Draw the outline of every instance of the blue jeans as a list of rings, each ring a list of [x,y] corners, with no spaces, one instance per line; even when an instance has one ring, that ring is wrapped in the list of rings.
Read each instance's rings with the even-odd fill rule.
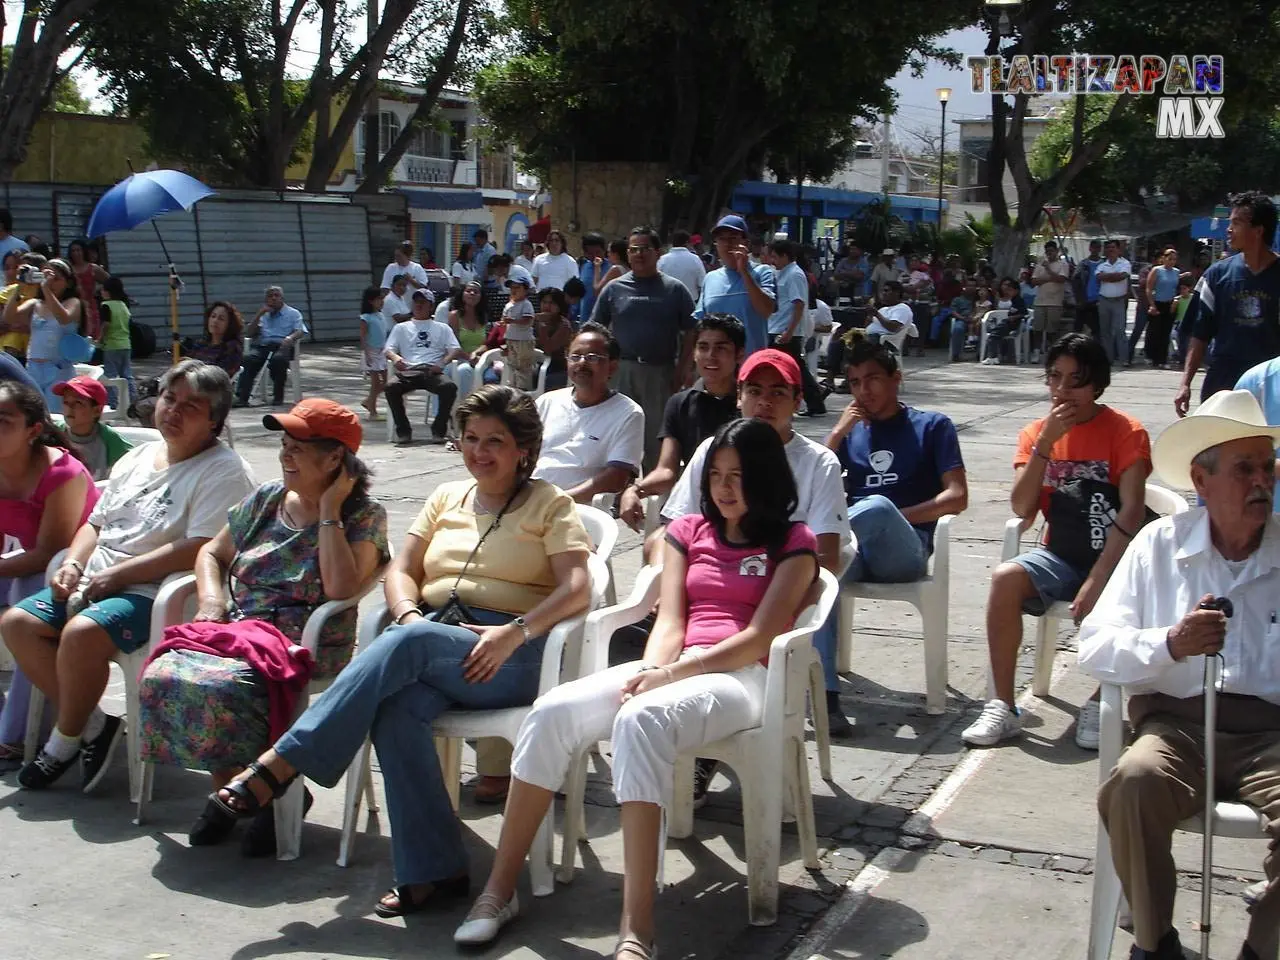
[[[860,500],[847,510],[853,534],[860,546],[852,562],[841,578],[843,585],[862,582],[907,583],[923,578],[928,572],[928,535],[910,524],[891,501],[881,495],[873,495]],[[814,635],[814,644],[821,657],[827,691],[837,691],[839,687],[836,665],[838,614],[838,603],[824,624]],[[869,547],[871,551],[864,555],[863,547]]]
[[[968,320],[958,317],[952,317],[950,332],[950,355],[952,360],[958,360],[962,357],[964,345],[968,331]]]
[[[435,882],[466,872],[468,863],[458,822],[450,804],[432,734],[432,722],[449,708],[497,709],[531,704],[537,695],[545,637],[535,638],[518,648],[487,683],[471,684],[463,678],[462,664],[479,638],[468,629],[424,620],[385,629],[368,648],[360,652],[274,746],[277,752],[307,777],[329,788],[337,784],[368,736],[372,737],[382,770],[391,829],[394,870],[397,885]],[[485,625],[508,622],[512,615],[476,609],[476,619]]]
[[[105,378],[121,378],[127,381],[129,396],[125,402],[119,401],[114,388],[107,388],[108,396],[108,405],[117,409],[126,407],[137,399],[137,391],[131,368],[131,350],[127,348],[103,350],[103,365]]]

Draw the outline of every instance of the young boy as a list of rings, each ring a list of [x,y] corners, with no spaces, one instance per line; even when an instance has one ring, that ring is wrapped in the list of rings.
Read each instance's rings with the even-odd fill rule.
[[[533,280],[526,271],[513,267],[505,283],[509,291],[509,300],[502,313],[502,319],[506,326],[504,382],[521,390],[532,390],[536,344],[533,326],[535,312],[532,304],[528,299]]]
[[[967,338],[974,328],[973,313],[973,297],[975,290],[972,285],[966,285],[961,292],[952,298],[950,309],[950,358],[952,362],[961,361]]]
[[[1179,366],[1183,365],[1186,343],[1190,335],[1190,329],[1184,329],[1183,321],[1188,309],[1191,299],[1195,281],[1188,273],[1179,278],[1178,294],[1173,303],[1174,317],[1174,329],[1178,346],[1177,355],[1174,359]]]
[[[55,416],[55,422],[61,419],[68,438],[96,481],[107,479],[114,464],[132,446],[110,427],[99,422],[107,401],[107,390],[101,383],[87,376],[77,376],[70,380],[53,384],[52,393],[62,399],[63,411],[61,418]]]
[[[588,321],[590,317],[581,316],[581,305],[586,293],[586,287],[580,278],[570,278],[566,283],[563,291],[570,307],[568,321],[571,327],[575,329],[582,323]]]

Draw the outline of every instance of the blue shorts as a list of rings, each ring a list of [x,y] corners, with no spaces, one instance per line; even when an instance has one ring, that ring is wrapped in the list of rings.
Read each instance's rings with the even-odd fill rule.
[[[1025,613],[1041,617],[1054,602],[1072,602],[1089,572],[1078,570],[1059,557],[1043,547],[1035,547],[1030,550],[1013,558],[1011,562],[1018,564],[1026,571],[1039,596],[1025,601],[1022,608]]]
[[[79,615],[92,621],[104,630],[116,646],[124,653],[133,653],[149,642],[153,599],[145,596],[127,593],[105,598],[86,606]],[[14,605],[60,632],[67,624],[66,603],[53,600],[51,590],[47,587]]]

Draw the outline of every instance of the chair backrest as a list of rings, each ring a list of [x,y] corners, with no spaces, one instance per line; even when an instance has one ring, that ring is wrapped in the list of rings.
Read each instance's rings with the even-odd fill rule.
[[[1175,515],[1189,510],[1189,505],[1185,498],[1179,494],[1166,488],[1148,482],[1145,487],[1145,505],[1155,512],[1162,515]]]
[[[611,576],[602,558],[593,554],[588,556],[588,570],[590,582],[590,597],[587,608],[580,614],[556,625],[550,633],[544,650],[539,683],[539,696],[560,684],[578,678],[582,669],[584,629],[588,615],[604,606]]]
[[[616,545],[618,534],[617,524],[608,514],[592,506],[577,504],[578,514],[595,547],[595,554],[603,561],[607,561]]]

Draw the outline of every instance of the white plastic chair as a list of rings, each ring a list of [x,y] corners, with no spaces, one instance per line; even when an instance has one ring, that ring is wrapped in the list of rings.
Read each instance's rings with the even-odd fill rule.
[[[919,337],[917,325],[913,322],[905,325],[894,333],[881,335],[881,343],[889,344],[893,346],[900,370],[905,374],[905,361],[906,357],[905,342],[910,337]]]
[[[1037,618],[1036,649],[1031,692],[1038,697],[1048,696],[1060,620],[1071,620],[1071,604],[1060,601],[1051,605],[1042,616]],[[1145,487],[1145,504],[1160,515],[1179,514],[1189,509],[1187,502],[1182,496],[1166,488],[1148,482]],[[1008,519],[1005,526],[1001,562],[1007,562],[1022,552],[1021,538],[1027,524],[1018,517]],[[993,686],[988,692],[994,697]]]
[[[805,748],[805,719],[814,659],[812,636],[825,621],[838,597],[839,583],[831,572],[820,568],[818,597],[800,613],[792,630],[776,637],[771,644],[762,724],[679,755],[676,760],[673,805],[666,818],[669,837],[687,838],[693,831],[693,778],[695,757],[717,759],[735,770],[741,786],[748,883],[749,922],[758,927],[776,922],[782,822],[788,811],[795,815],[805,867],[819,868],[815,822]],[[591,613],[584,636],[582,674],[599,671],[607,662],[609,640],[615,630],[641,619],[657,600],[661,567],[644,567],[626,604]],[[567,883],[572,879],[578,843],[586,837],[584,805],[588,743],[576,752],[566,780],[563,852],[557,879]]]
[[[433,728],[445,782],[454,810],[458,809],[460,801],[461,751],[463,740],[498,737],[514,745],[520,727],[532,707],[528,705],[494,710],[448,710],[434,721]],[[583,627],[588,613],[602,604],[608,577],[603,561],[593,553],[587,558],[592,591],[586,612],[558,623],[548,634],[544,647],[538,690],[539,696],[561,683],[576,678]],[[344,867],[349,864],[355,837],[361,799],[369,782],[371,742],[366,739],[347,772],[345,804],[338,865]],[[553,810],[549,809],[538,831],[529,853],[531,887],[535,896],[547,896],[555,890],[552,869],[553,845]],[[360,647],[365,649],[390,622],[385,604],[380,604],[361,622]]]
[[[1097,829],[1088,960],[1106,960],[1110,957],[1123,891],[1112,861],[1108,834],[1099,818]],[[1119,759],[1123,748],[1123,688],[1116,684],[1102,683],[1100,704],[1099,787],[1105,782]],[[1217,801],[1213,814],[1213,836],[1240,839],[1270,840],[1265,830],[1265,818],[1258,810],[1244,803]],[[1201,813],[1179,824],[1178,829],[1194,833],[1204,833],[1204,819]]]
[[[996,323],[1007,319],[1010,311],[1005,309],[989,310],[983,317],[979,325],[980,339],[978,354],[978,360],[986,359],[986,350],[990,327]],[[1023,333],[1021,327],[1018,336],[1014,337],[1015,359],[1018,364],[1023,363],[1025,355]]]
[[[140,712],[138,677],[148,652],[148,647],[144,646],[130,654],[118,650],[113,659],[122,671],[126,695],[126,718],[128,771],[131,801],[137,803],[142,794],[140,753],[138,736]],[[42,691],[33,686],[29,702],[24,747],[24,762],[29,763],[35,758],[39,745],[39,733],[46,699]],[[65,558],[66,551],[60,551],[50,562],[46,570],[46,582],[50,581]],[[190,574],[170,574],[161,585],[161,594],[169,586]],[[156,630],[157,617],[161,615],[162,608],[158,600],[152,611],[152,633]]]
[[[484,373],[496,362],[502,360],[502,351],[499,347],[484,352],[475,365],[474,372],[473,389],[477,389],[484,384]],[[528,392],[534,397],[539,396],[546,391],[546,381],[551,359],[540,350],[535,350],[536,377],[534,390]]]
[[[608,519],[613,527],[613,535],[615,542],[618,534],[613,516],[614,507],[618,495],[610,493],[595,494],[592,500],[591,507]],[[645,537],[661,522],[660,512],[666,501],[667,495],[660,497],[648,497],[645,502],[646,512]],[[616,579],[611,560],[605,559],[610,575],[609,592],[605,601],[611,605],[617,603],[616,590]]]
[[[423,423],[429,430],[439,408],[439,396],[424,389],[404,396],[407,411],[408,400],[415,394],[422,394],[425,398]],[[443,368],[442,376],[458,385],[458,361],[450,363]],[[393,419],[388,411],[385,418],[386,422],[386,440],[389,444],[395,440],[395,427]],[[456,400],[462,400],[460,385]]]
[[[150,651],[162,643],[164,627],[189,622],[194,612],[196,599],[196,577],[190,574],[167,578],[155,601],[149,645],[141,651],[139,667]],[[300,776],[288,789],[285,795],[273,802],[277,844],[277,860],[294,860],[299,856],[303,821],[304,785]],[[385,573],[385,567],[379,567],[372,576],[351,598],[324,602],[309,615],[303,631],[302,644],[315,656],[322,630],[331,618],[349,609],[356,608],[362,599],[380,583]],[[145,822],[146,805],[151,800],[154,770],[154,764],[142,762],[138,750],[139,788],[134,799],[136,806],[135,825]],[[310,696],[323,692],[334,680],[330,678],[312,680],[296,701],[292,720],[296,718],[307,708]],[[135,754],[137,737],[132,734],[136,726],[130,725],[131,761]],[[133,683],[136,691],[138,670],[134,671]]]
[[[300,402],[302,398],[301,373],[301,357],[303,341],[299,340],[294,343],[293,357],[290,362],[288,373],[288,381],[286,388],[289,392],[293,404]],[[257,382],[254,386],[257,392],[260,403],[267,403],[269,396],[270,371],[265,364],[259,372]],[[246,336],[244,350],[246,357],[253,348],[253,338]],[[244,376],[243,366],[236,377]]]
[[[87,376],[101,383],[109,390],[116,389],[117,405],[123,397],[123,406],[112,407],[105,406],[101,415],[101,420],[110,422],[125,419],[129,403],[128,381],[123,378],[111,378],[105,376],[104,366],[78,363],[73,365],[77,376]]]
[[[839,599],[837,657],[837,670],[841,673],[851,672],[855,602],[857,598],[910,603],[921,614],[925,664],[927,714],[938,715],[945,713],[948,675],[947,646],[947,630],[949,611],[949,568],[950,554],[949,531],[954,515],[940,517],[935,530],[932,571],[921,580],[905,583],[876,583],[866,582],[842,584]]]

